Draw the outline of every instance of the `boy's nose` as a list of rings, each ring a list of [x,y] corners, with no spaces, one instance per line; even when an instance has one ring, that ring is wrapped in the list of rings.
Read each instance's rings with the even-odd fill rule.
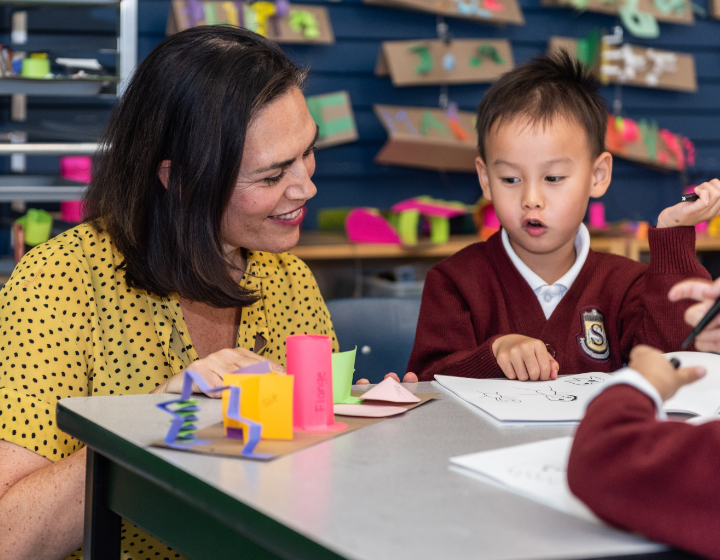
[[[541,193],[539,189],[532,186],[526,188],[523,193],[522,206],[529,209],[534,208],[542,208],[544,205],[544,200]]]

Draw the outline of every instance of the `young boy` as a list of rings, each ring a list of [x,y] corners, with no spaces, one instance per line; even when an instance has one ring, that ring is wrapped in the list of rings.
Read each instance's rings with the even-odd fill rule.
[[[565,53],[550,57],[540,57],[506,74],[492,86],[478,107],[477,123],[479,155],[475,163],[484,197],[493,203],[503,229],[484,243],[477,243],[436,265],[427,275],[415,343],[408,367],[423,382],[438,374],[485,378],[500,377],[523,380],[546,380],[562,373],[617,370],[628,361],[630,350],[641,342],[666,351],[677,350],[690,330],[683,320],[685,305],[669,304],[666,297],[671,286],[685,278],[710,276],[695,258],[695,225],[720,213],[720,181],[715,180],[695,188],[700,200],[680,203],[663,211],[649,234],[651,264],[647,266],[619,256],[590,251],[590,237],[582,222],[590,198],[602,197],[611,183],[612,155],[603,149],[608,115],[594,79]]]

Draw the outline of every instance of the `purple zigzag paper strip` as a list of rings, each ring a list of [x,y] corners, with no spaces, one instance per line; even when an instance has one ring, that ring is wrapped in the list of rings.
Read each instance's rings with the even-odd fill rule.
[[[188,19],[188,26],[191,27],[198,25],[198,22],[204,19],[204,9],[202,3],[198,0],[186,0],[185,13]]]
[[[409,133],[415,136],[419,135],[417,131],[410,120],[406,111],[402,109],[397,111],[395,117],[393,117],[388,109],[381,109],[381,114],[386,125],[391,132],[399,132],[394,122],[397,121],[404,122]]]
[[[449,120],[457,120],[458,118],[458,104],[455,102],[451,102],[448,106],[446,110],[446,115]]]
[[[242,2],[234,2],[238,15],[238,25],[241,29],[245,27],[244,14],[244,3]]]
[[[248,425],[247,440],[240,456],[258,459],[268,459],[274,456],[270,454],[255,453],[254,450],[260,439],[262,431],[261,424],[240,416],[240,404],[241,388],[234,386],[224,386],[211,389],[197,372],[190,370],[185,370],[180,398],[155,405],[174,416],[171,426],[164,440],[165,445],[178,449],[189,449],[196,445],[202,445],[210,442],[203,440],[191,440],[190,444],[176,443],[176,438],[186,418],[167,408],[171,405],[189,400],[192,393],[192,386],[193,380],[201,391],[206,393],[230,390],[230,397],[226,413],[229,418]],[[183,408],[184,411],[191,411],[200,410],[196,406]]]
[[[269,373],[272,371],[269,360],[264,360],[264,361],[241,368],[234,371],[231,373],[244,374],[264,374]]]

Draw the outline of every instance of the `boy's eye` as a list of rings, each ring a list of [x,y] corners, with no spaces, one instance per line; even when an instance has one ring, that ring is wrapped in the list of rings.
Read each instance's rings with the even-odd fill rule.
[[[511,184],[515,184],[515,183],[519,182],[519,178],[513,177],[503,177],[501,180],[504,182],[502,183]]]
[[[561,176],[549,176],[544,179],[548,182],[555,183],[562,181],[565,178]]]
[[[279,183],[285,175],[285,171],[284,169],[281,173],[275,176],[265,178],[264,181],[269,185],[275,185]]]

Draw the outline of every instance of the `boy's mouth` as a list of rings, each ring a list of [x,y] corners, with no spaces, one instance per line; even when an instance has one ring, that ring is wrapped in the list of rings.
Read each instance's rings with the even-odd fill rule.
[[[541,221],[537,220],[528,219],[523,221],[523,229],[531,235],[531,236],[536,237],[541,235],[545,232],[547,228]]]

